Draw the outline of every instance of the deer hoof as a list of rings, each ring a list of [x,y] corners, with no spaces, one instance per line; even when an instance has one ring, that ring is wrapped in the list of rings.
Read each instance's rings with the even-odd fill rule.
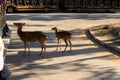
[[[41,57],[44,58],[43,54]]]
[[[42,56],[42,54],[37,55],[40,56]]]
[[[29,56],[30,56],[30,54],[26,55]]]
[[[24,56],[25,56],[25,54],[21,55]]]

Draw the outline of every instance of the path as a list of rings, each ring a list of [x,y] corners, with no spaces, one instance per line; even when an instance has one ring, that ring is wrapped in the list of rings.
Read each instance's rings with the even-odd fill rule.
[[[108,14],[110,13],[102,14],[103,13],[95,14],[72,13],[66,14],[68,13],[58,13],[38,14],[33,13],[27,14],[29,13],[25,14],[8,14],[7,17],[8,21],[7,22],[10,27],[11,31],[12,29],[11,39],[9,47],[7,54],[7,59],[6,61],[12,73],[12,74],[9,79],[10,80],[89,80],[119,80],[120,78],[120,68],[119,70],[120,65],[119,58],[106,50],[104,48],[96,46],[94,43],[87,39],[83,31],[81,30],[100,24],[106,24],[118,22],[120,21],[119,18],[120,18],[119,13],[115,14]],[[27,27],[26,27],[22,30],[28,30],[30,29],[34,31],[35,30],[41,30],[48,34],[47,49],[47,50],[46,54],[44,58],[42,58],[38,56],[40,48],[38,43],[30,43],[31,49],[31,55],[29,56],[24,57],[22,56],[23,52],[23,44],[16,34],[16,28],[12,23],[14,22],[25,22]],[[73,34],[72,41],[73,46],[72,51],[71,53],[67,52],[63,54],[61,51],[55,52],[54,51],[56,48],[56,41],[55,37],[54,32],[50,30],[52,26],[54,26],[56,25],[61,29],[68,30]]]

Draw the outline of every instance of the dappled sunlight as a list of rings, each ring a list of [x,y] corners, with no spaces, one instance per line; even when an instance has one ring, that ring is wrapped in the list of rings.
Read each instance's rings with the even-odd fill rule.
[[[7,21],[8,19],[7,23],[11,25],[13,24],[10,22],[25,22],[26,24],[26,26],[32,25],[33,26],[41,26],[41,29],[45,30],[44,29],[48,30],[51,26],[56,26],[61,28],[59,29],[68,30],[72,30],[76,28],[78,29],[81,28],[85,28],[95,26],[102,24],[106,24],[115,23],[120,21],[119,18],[120,18],[119,13],[114,14],[104,13],[105,14],[101,13],[93,14],[83,13],[85,14],[81,13],[45,13],[43,14],[39,13],[41,14],[31,13],[27,14],[25,13],[22,13],[18,14],[7,14]],[[45,28],[44,28],[45,26],[50,26]]]
[[[96,25],[101,22],[98,22],[104,20],[105,20],[105,24],[108,20],[114,19],[118,20],[120,16],[119,17],[119,13],[113,14],[104,13],[104,14],[100,13],[96,14],[92,14],[84,13],[86,14],[74,13],[55,13],[57,14],[49,13],[40,14],[32,13],[27,14],[22,13],[18,14],[7,14],[8,24],[12,32],[11,37],[10,44],[7,51],[8,51],[6,62],[12,73],[12,74],[8,80],[37,80],[35,79],[44,80],[73,80],[119,80],[120,76],[119,78],[117,71],[119,68],[112,65],[113,61],[109,58],[113,58],[113,54],[109,52],[105,49],[100,46],[98,46],[92,42],[86,37],[85,30],[92,25]],[[24,52],[24,45],[22,41],[20,39],[17,34],[17,27],[13,26],[13,22],[25,22],[26,24],[23,29],[25,31],[31,29],[31,31],[34,31],[38,30],[45,32],[47,35],[46,48],[46,52],[44,53],[45,57],[37,56],[40,54],[41,46],[38,42],[33,43],[29,42],[30,50],[30,56],[23,56]],[[60,30],[64,30],[69,31],[72,35],[71,41],[72,43],[72,50],[73,51],[69,52],[70,49],[68,45],[65,53],[63,53],[63,51],[65,47],[65,42],[61,41],[62,46],[61,50],[56,51],[57,41],[55,34],[51,29],[52,26],[56,26],[60,28]],[[90,23],[94,22],[94,24]],[[28,50],[27,53],[28,55]],[[119,63],[114,63],[117,64]]]
[[[114,68],[110,67],[108,67],[100,66],[104,58],[111,55],[100,56],[96,57],[87,57],[86,55],[86,59],[84,56],[79,57],[79,58],[74,56],[70,56],[70,55],[66,57],[61,57],[55,58],[57,57],[50,58],[46,58],[40,59],[39,57],[35,56],[34,55],[25,57],[17,55],[16,56],[18,57],[13,56],[15,59],[16,57],[15,62],[14,60],[10,60],[13,62],[8,62],[13,66],[14,63],[14,66],[15,67],[10,67],[10,68],[13,73],[14,71],[13,75],[15,75],[11,77],[11,79],[12,80],[12,78],[15,79],[19,80],[24,79],[28,77],[31,77],[31,79],[34,74],[34,76],[39,75],[41,75],[42,78],[45,78],[42,76],[51,77],[54,75],[55,76],[59,76],[55,78],[60,78],[59,74],[60,76],[61,74],[61,77],[69,76],[72,78],[68,78],[71,80],[73,80],[74,77],[72,77],[73,76],[75,76],[77,77],[77,80],[81,79],[82,80],[86,79],[85,80],[90,78],[90,80],[95,79],[103,80],[98,78],[102,78],[103,76],[107,78],[109,78],[110,77],[106,74],[108,74],[108,72],[112,72],[114,73],[109,73],[109,74],[113,75],[112,79],[113,77],[113,80],[115,75],[116,77],[117,73],[116,73]],[[82,79],[81,77],[82,75],[86,75],[87,73],[87,76],[83,77]],[[74,74],[81,74],[81,76],[79,76],[79,77]],[[18,61],[16,62],[15,63],[16,59],[18,58],[19,57],[20,57]],[[100,62],[96,64],[95,61],[97,60]],[[23,76],[22,71],[24,71],[24,75]],[[16,67],[15,66],[20,66],[18,67],[14,68]],[[27,73],[29,70],[29,74]],[[64,58],[64,60],[61,59]],[[10,58],[9,56],[8,58]],[[89,64],[88,62],[89,60]],[[116,74],[114,74],[115,72]],[[72,75],[71,77],[70,75],[71,75]],[[66,75],[63,75],[64,74]]]
[[[73,19],[79,19],[92,20],[96,20],[100,19],[98,20],[111,19],[115,19],[113,18],[119,19],[120,17],[119,15],[118,17],[119,13],[118,14],[114,14],[108,15],[110,13],[103,13],[99,14],[101,13],[95,14],[89,14],[88,16],[88,13],[80,13],[82,14],[76,13],[69,13],[69,15],[66,13],[57,13],[53,15],[54,14],[48,13],[43,13],[45,14],[41,13],[40,12],[40,16],[39,14],[31,13],[28,14],[27,12],[27,14],[23,13],[22,13],[18,15],[14,14],[7,14],[7,19],[12,21],[17,20],[32,20],[41,21],[39,20],[44,21],[51,21],[58,20]]]

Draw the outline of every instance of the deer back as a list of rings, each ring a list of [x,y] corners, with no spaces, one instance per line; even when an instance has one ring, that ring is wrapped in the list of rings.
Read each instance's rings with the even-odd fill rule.
[[[57,32],[56,35],[57,37],[62,39],[67,38],[71,38],[71,33],[70,33],[67,31],[59,31],[61,32]]]

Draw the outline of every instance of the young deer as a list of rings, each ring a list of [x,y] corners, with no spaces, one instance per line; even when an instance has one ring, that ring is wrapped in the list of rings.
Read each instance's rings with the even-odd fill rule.
[[[58,50],[58,46],[60,46],[61,49],[60,39],[64,40],[64,41],[66,44],[65,48],[63,52],[64,53],[65,52],[68,45],[70,46],[70,53],[72,48],[71,37],[71,33],[67,31],[59,31],[57,27],[54,27],[50,29],[54,30],[58,41],[57,43],[57,47],[56,52]]]
[[[39,55],[43,57],[43,53],[42,55],[43,51],[43,48],[45,53],[46,49],[46,44],[45,46],[46,37],[47,37],[43,32],[39,31],[30,32],[28,31],[24,32],[22,31],[22,27],[23,25],[24,27],[25,23],[12,23],[19,28],[17,28],[17,33],[22,41],[24,42],[24,49],[25,49],[23,57],[26,53],[26,48],[28,48],[29,54],[30,56],[30,49],[28,45],[28,42],[34,42],[38,41],[41,45],[41,49],[42,47],[41,52]]]

